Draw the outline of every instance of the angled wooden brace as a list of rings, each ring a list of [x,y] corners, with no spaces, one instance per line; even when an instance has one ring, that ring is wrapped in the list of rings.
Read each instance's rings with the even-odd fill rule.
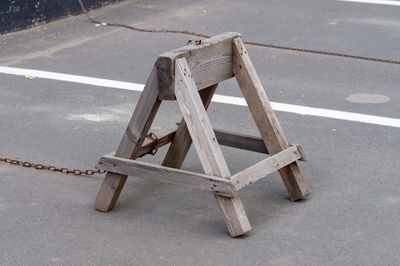
[[[233,72],[250,110],[265,144],[270,154],[273,155],[289,147],[288,143],[272,109],[268,98],[243,43],[242,39],[240,37],[233,39]],[[293,163],[279,170],[279,172],[292,201],[300,199],[306,196],[310,193],[308,188],[300,171],[297,162]]]
[[[136,159],[139,155],[141,147],[162,101],[158,97],[158,86],[157,69],[154,67],[147,81],[144,89],[137,104],[128,126],[123,136],[120,144],[115,154],[118,157],[132,159]],[[97,210],[104,212],[108,212],[115,206],[127,178],[127,175],[119,174],[120,173],[107,172],[107,173],[96,198],[94,205]]]
[[[208,117],[198,92],[189,67],[185,58],[176,60],[175,69],[175,95],[192,139],[194,145],[198,154],[204,170],[206,174],[219,177],[223,177],[229,180],[231,175],[222,153]],[[229,232],[233,237],[241,235],[249,231],[251,227],[239,196],[229,198],[219,195],[215,195],[217,201],[224,215],[225,221],[228,227]]]
[[[191,145],[192,144],[192,140],[185,121],[182,117],[181,123],[180,122],[173,140],[169,148],[162,165],[169,167],[176,168],[181,168],[184,161]],[[216,84],[199,91],[201,99],[203,103],[205,109],[207,110],[218,84]]]

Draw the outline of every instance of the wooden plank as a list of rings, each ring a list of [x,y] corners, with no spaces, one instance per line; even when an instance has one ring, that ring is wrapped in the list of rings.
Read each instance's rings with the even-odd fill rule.
[[[116,156],[124,158],[128,158],[135,159],[150,128],[161,102],[157,97],[158,84],[157,71],[154,67],[136,106],[127,128],[120,144],[116,152]]]
[[[191,138],[183,118],[182,121],[175,126],[170,127],[171,130],[177,128],[176,132],[170,132],[171,136],[174,135],[172,142],[165,159],[163,165],[169,167],[180,168],[189,149],[192,142]],[[219,144],[225,146],[261,153],[268,154],[267,148],[266,148],[262,138],[249,135],[236,133],[217,129],[213,129]],[[150,151],[153,143],[154,142],[147,138],[142,147],[143,151],[140,152],[144,154]],[[199,92],[201,96],[207,110],[208,104],[206,104],[203,99],[203,92],[208,91],[205,89]],[[161,133],[156,133],[157,136],[162,136]],[[210,101],[213,97],[209,97]],[[164,137],[170,138],[170,136],[166,136]],[[167,128],[166,132],[169,132]],[[146,145],[146,148],[143,146]]]
[[[181,168],[184,161],[191,145],[192,141],[190,134],[187,128],[186,123],[183,118],[180,123],[176,133],[174,139],[171,144],[162,165],[175,168]],[[215,84],[199,92],[204,107],[207,109],[211,101],[213,95],[216,89],[218,84]]]
[[[297,146],[290,146],[290,147],[250,167],[232,176],[231,180],[237,190],[239,190],[249,185],[254,183],[260,179],[276,171],[281,168],[286,166],[295,161],[301,159],[302,156]]]
[[[222,145],[240,149],[257,152],[261,153],[268,154],[268,151],[262,139],[263,138],[248,135],[235,133],[222,130],[214,129],[215,134],[220,145]]]
[[[128,126],[123,136],[120,144],[116,152],[116,157],[135,159],[138,155],[146,135],[153,121],[161,102],[158,97],[158,81],[156,68],[153,69],[146,83],[144,90],[141,95],[135,109]],[[127,176],[110,172],[108,172],[101,186],[95,201],[94,204],[97,210],[107,212],[115,206],[126,180]]]
[[[175,168],[180,168],[192,142],[192,141],[183,118],[182,121],[161,131],[153,133],[158,137],[158,147],[164,146],[173,141],[167,154],[166,158],[170,158],[170,160],[164,160],[165,164],[162,165]],[[268,154],[268,151],[262,138],[245,134],[241,134],[217,129],[213,129],[219,144],[225,146],[266,154]],[[201,97],[206,110],[212,98],[213,91],[214,93],[216,86],[212,86],[199,92]],[[150,138],[146,138],[139,153],[139,157],[149,153],[152,149],[154,145],[154,141]],[[302,161],[307,161],[305,154],[301,145],[288,143],[291,146],[297,146],[302,155],[300,159]],[[174,156],[168,156],[171,151],[173,151]],[[177,134],[183,137],[176,137]],[[212,89],[212,94],[208,90]],[[182,159],[175,156],[184,157]],[[177,140],[181,138],[181,140]]]
[[[271,107],[270,103],[247,52],[241,38],[235,38],[233,42],[233,71],[237,80],[258,128],[266,146],[269,152],[273,155],[285,149],[289,146],[287,141]],[[292,201],[297,200],[309,195],[309,190],[300,172],[298,165],[295,162],[279,170],[279,172],[286,187]]]
[[[220,145],[227,146],[240,149],[256,152],[267,154],[269,153],[262,138],[254,136],[232,132],[220,130],[218,129],[214,129],[217,139]],[[299,160],[303,161],[307,161],[307,159],[303,149],[301,145],[297,144],[293,144],[289,143],[289,146],[297,146],[298,150],[301,154],[301,158]]]
[[[195,83],[190,72],[190,69],[185,59],[176,59],[176,73],[177,77],[175,85],[175,92],[179,106],[196,149],[203,167],[206,174],[228,178],[230,177],[230,173],[219,146],[209,119],[198,92],[197,91]]]
[[[106,155],[101,158],[96,167],[96,168],[107,171],[118,173],[129,176],[141,178],[153,179],[162,182],[204,191],[211,192],[229,197],[234,197],[238,194],[234,187],[230,182],[230,181],[224,178],[217,177],[171,168],[152,164],[135,160],[120,158],[110,155]]]
[[[175,94],[180,108],[187,125],[189,131],[194,145],[198,154],[204,170],[206,174],[226,178],[230,178],[230,173],[219,146],[210,122],[198,92],[189,67],[185,58],[176,60],[176,65]],[[232,237],[238,236],[248,232],[251,228],[250,224],[246,215],[241,201],[239,197],[230,198],[218,195],[214,195],[223,213],[229,231]]]
[[[165,166],[176,168],[181,168],[183,162],[192,142],[191,138],[184,121],[180,122],[167,128],[157,132],[153,132],[158,139],[158,149],[172,142],[163,164]],[[258,137],[231,132],[215,129],[214,132],[220,145],[261,153],[268,154],[268,152],[262,139]],[[140,151],[138,157],[142,157],[150,153],[153,149],[155,141],[148,137],[146,137],[143,143]],[[301,152],[303,157],[299,160],[307,161],[302,149]],[[203,91],[204,93],[207,89],[200,91],[200,97]],[[289,144],[297,146],[301,149],[301,146],[296,144]],[[179,134],[179,138],[175,136]]]
[[[240,35],[239,33],[231,32],[218,35],[208,39],[204,39],[200,45],[192,44],[170,52],[160,55],[157,60],[156,65],[158,71],[159,87],[159,97],[163,100],[174,100],[175,68],[175,60],[179,58],[186,58],[198,90],[211,86],[229,78],[233,77],[232,66],[232,40]]]
[[[153,132],[153,133],[158,139],[157,144],[158,148],[159,148],[168,144],[174,139],[176,133],[179,126],[180,125],[176,124],[172,126],[162,130],[158,132]],[[139,152],[138,157],[141,157],[145,155],[150,153],[153,150],[154,146],[154,140],[148,137],[146,137]]]

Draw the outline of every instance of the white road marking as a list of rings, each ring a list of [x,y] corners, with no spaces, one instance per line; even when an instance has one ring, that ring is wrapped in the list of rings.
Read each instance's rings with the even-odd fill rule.
[[[34,77],[54,80],[71,82],[92,85],[106,87],[123,89],[127,90],[142,91],[145,85],[141,84],[118,81],[106,79],[96,78],[84,76],[74,75],[52,72],[43,71],[28,69],[21,68],[7,67],[0,66],[0,73],[7,74],[19,75],[27,77]]]
[[[272,110],[299,114],[302,115],[306,115],[345,120],[350,121],[366,123],[400,128],[400,119],[371,115],[342,111],[333,110],[322,108],[309,107],[305,106],[289,104],[275,102],[271,102]],[[221,103],[225,103],[237,105],[242,106],[247,106],[245,99],[240,97],[228,96],[215,94],[212,100],[214,102]]]
[[[328,118],[378,125],[400,128],[400,119],[394,118],[341,111],[297,105],[275,102],[271,102],[272,108],[277,111]],[[82,76],[43,71],[28,69],[9,67],[4,67],[0,66],[0,73],[34,77],[54,80],[65,81],[84,84],[128,90],[135,91],[142,91],[145,85],[134,83],[126,82]],[[212,100],[213,102],[227,104],[242,106],[247,106],[245,99],[241,97],[229,96],[215,94]]]
[[[385,5],[400,6],[400,2],[399,1],[387,0],[339,0],[337,1],[350,2],[361,3],[374,4]]]

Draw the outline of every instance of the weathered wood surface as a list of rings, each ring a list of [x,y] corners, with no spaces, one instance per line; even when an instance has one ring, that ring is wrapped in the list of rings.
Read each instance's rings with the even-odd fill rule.
[[[276,118],[266,94],[247,52],[241,38],[234,38],[233,53],[233,71],[242,92],[266,146],[271,155],[273,155],[285,149],[289,146],[281,128]],[[295,162],[279,170],[279,172],[286,187],[292,201],[298,200],[310,194],[307,186],[296,162]]]
[[[302,158],[302,156],[297,146],[291,146],[272,156],[267,158],[260,162],[232,176],[231,180],[236,189],[239,190],[249,185],[254,183],[260,179],[276,171],[281,168],[286,166]]]
[[[171,145],[164,160],[163,166],[166,166],[180,169],[192,142],[190,135],[187,129],[186,124],[182,118],[182,121],[160,131],[153,132],[158,139],[158,149],[170,143]],[[216,129],[213,130],[220,145],[261,153],[268,154],[268,152],[262,139],[262,138],[254,136],[232,132]],[[150,153],[154,149],[155,141],[148,137],[146,137],[139,152],[138,158]],[[203,102],[207,107],[209,103],[204,102],[202,94],[208,90],[206,88],[200,92]],[[302,149],[303,156],[300,160],[306,161],[306,158]],[[298,146],[295,144],[289,144],[292,145]],[[299,149],[302,146],[298,145]]]
[[[214,129],[217,139],[220,145],[227,146],[244,150],[246,150],[260,153],[269,154],[269,153],[262,138],[254,136],[232,132],[216,129]],[[289,146],[297,146],[298,149],[302,156],[299,160],[303,161],[307,161],[307,158],[301,145],[289,143]]]
[[[176,60],[176,73],[175,92],[179,106],[185,121],[189,132],[205,172],[208,174],[223,177],[229,179],[230,173],[216,138],[208,116],[202,102],[191,74],[191,71],[185,58]]]
[[[248,135],[231,132],[222,130],[214,129],[215,134],[220,145],[222,145],[236,148],[251,151],[268,154],[268,151],[262,139],[263,138]]]
[[[240,35],[239,33],[231,32],[218,35],[208,39],[204,39],[200,45],[192,44],[170,52],[162,54],[157,58],[156,67],[158,71],[159,87],[159,97],[163,100],[174,100],[175,68],[175,60],[179,58],[186,58],[198,90],[211,86],[229,78],[233,77],[232,66],[232,40]]]
[[[182,121],[159,132],[153,132],[158,138],[158,146],[159,148],[172,142],[170,147],[164,160],[163,165],[168,167],[179,168],[181,167],[192,142],[189,132],[187,129],[184,119]],[[261,153],[268,154],[268,152],[262,139],[262,138],[249,135],[226,131],[225,130],[213,129],[219,144],[225,146]],[[154,141],[150,138],[146,138],[139,153],[139,157],[148,154],[152,149],[154,145]],[[207,104],[208,98],[210,101],[212,97],[203,97],[204,92],[209,92],[207,88],[199,92],[201,96],[206,109],[207,109],[209,102]]]
[[[142,145],[146,135],[153,121],[161,102],[158,97],[158,81],[156,68],[153,69],[147,81],[143,92],[140,97],[130,121],[115,155],[118,157],[135,159],[139,154]],[[115,206],[126,180],[127,176],[115,173],[108,172],[100,188],[94,204],[97,210],[107,212]]]
[[[205,191],[210,192],[229,197],[237,196],[238,194],[234,187],[229,180],[223,178],[176,169],[152,164],[135,160],[120,158],[116,157],[111,154],[102,157],[96,166],[96,168],[107,171],[114,172],[129,176],[148,179],[153,179],[162,182]]]
[[[174,138],[165,157],[162,165],[175,168],[181,168],[183,163],[190,148],[192,141],[190,134],[187,128],[185,120],[182,118]],[[215,84],[199,92],[204,108],[207,109],[211,101],[213,95],[216,89],[218,84]]]
[[[185,58],[176,60],[175,70],[176,74],[175,81],[175,94],[180,108],[186,123],[204,170],[206,174],[226,178],[230,178],[230,173],[216,138],[210,122],[191,74],[189,66]],[[222,211],[231,236],[234,237],[242,235],[252,229],[246,215],[241,201],[239,197],[230,198],[218,195],[214,195]]]
[[[178,124],[176,124],[172,126],[157,132],[153,132],[153,133],[158,139],[157,143],[157,147],[160,148],[170,143],[174,138],[178,128]],[[155,141],[148,137],[146,137],[139,152],[138,157],[141,157],[145,155],[150,153],[153,149],[155,144]]]

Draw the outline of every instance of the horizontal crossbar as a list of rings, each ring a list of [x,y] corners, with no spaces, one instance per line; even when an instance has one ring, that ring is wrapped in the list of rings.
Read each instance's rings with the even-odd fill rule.
[[[135,160],[116,157],[112,154],[102,157],[96,166],[97,169],[135,177],[153,179],[162,182],[205,191],[228,197],[234,197],[238,195],[237,191],[233,185],[231,184],[229,179],[211,176],[183,170],[161,166]]]
[[[300,145],[293,145],[282,151],[272,156],[267,158],[260,162],[232,176],[231,179],[232,184],[235,186],[236,190],[239,190],[278,170],[294,162],[303,158],[303,151]]]
[[[234,38],[240,37],[240,33],[231,32],[221,34],[210,38],[204,39],[196,43],[160,55],[157,60],[156,65],[158,76],[159,98],[162,100],[175,100],[174,88],[175,84],[175,60],[181,58],[186,58],[188,64],[193,78],[196,84],[197,89],[200,90],[233,77],[232,58],[232,44]]]
[[[220,145],[227,146],[250,151],[268,154],[268,151],[262,139],[262,138],[249,135],[242,134],[216,129],[214,129],[214,132]],[[176,124],[166,129],[153,133],[157,136],[158,140],[157,146],[161,147],[170,143],[173,139],[178,128],[179,124]],[[146,138],[143,144],[140,152],[138,157],[141,157],[151,152],[154,146],[154,139]]]
[[[102,157],[96,166],[97,169],[137,177],[153,179],[162,182],[205,191],[229,197],[233,197],[238,195],[237,191],[282,168],[298,160],[305,160],[302,147],[299,145],[292,145],[286,149],[234,175],[228,179],[187,171],[138,161],[124,158],[115,157],[113,153]]]
[[[220,145],[227,146],[244,150],[268,154],[268,151],[262,139],[258,137],[242,134],[215,129],[214,130],[215,134],[217,138],[217,140]]]
[[[172,141],[175,135],[178,128],[178,124],[157,132],[153,132],[154,134],[157,138],[157,147],[159,148],[168,144]],[[146,138],[143,143],[140,151],[138,157],[141,157],[145,155],[150,153],[153,149],[155,144],[154,140],[150,138]]]

